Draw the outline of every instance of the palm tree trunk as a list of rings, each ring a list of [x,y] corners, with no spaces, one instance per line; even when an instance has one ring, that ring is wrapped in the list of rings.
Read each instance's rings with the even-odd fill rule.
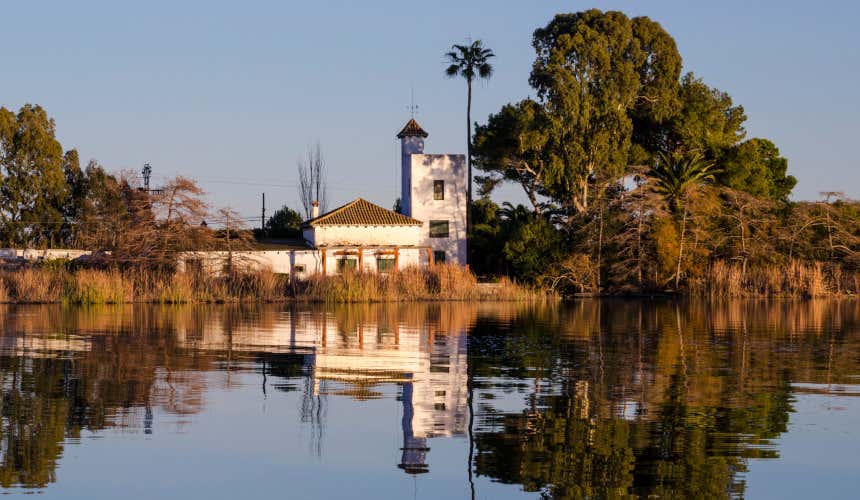
[[[472,197],[472,178],[471,155],[471,118],[472,86],[472,82],[469,78],[467,81],[467,166],[467,202],[466,221],[467,265],[471,262],[469,247],[469,239],[471,232],[471,219]]]

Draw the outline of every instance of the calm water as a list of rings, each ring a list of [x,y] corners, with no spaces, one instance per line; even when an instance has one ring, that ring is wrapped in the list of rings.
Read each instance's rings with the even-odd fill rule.
[[[151,307],[81,308],[32,306],[0,308],[0,382],[3,396],[0,448],[0,491],[13,494],[32,493],[61,498],[424,498],[642,497],[856,498],[860,476],[860,302],[737,302],[718,305],[646,301],[586,301],[568,305],[460,304],[318,308],[262,307]]]

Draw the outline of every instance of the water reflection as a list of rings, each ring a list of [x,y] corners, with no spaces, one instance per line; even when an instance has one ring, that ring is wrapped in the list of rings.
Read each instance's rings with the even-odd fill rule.
[[[707,498],[745,495],[751,460],[780,458],[779,437],[787,433],[795,399],[809,393],[853,397],[860,393],[860,305],[853,301],[700,304],[651,301],[585,301],[570,305],[452,304],[335,307],[124,307],[87,309],[50,306],[0,308],[0,384],[3,396],[0,447],[0,485],[63,489],[55,474],[68,446],[88,446],[82,435],[111,433],[107,438],[164,432],[194,433],[196,423],[208,418],[209,398],[225,392],[254,391],[266,399],[296,396],[299,404],[296,420],[282,424],[311,428],[311,452],[325,467],[345,444],[327,441],[333,401],[352,401],[355,408],[397,399],[397,447],[390,446],[390,473],[433,479],[439,465],[462,464],[462,482],[474,481],[479,494],[488,481],[517,486],[493,495],[535,493],[558,498],[645,496]],[[233,425],[249,425],[256,408],[243,408]],[[355,432],[377,432],[357,420]],[[454,451],[442,444],[447,441],[464,443]]]

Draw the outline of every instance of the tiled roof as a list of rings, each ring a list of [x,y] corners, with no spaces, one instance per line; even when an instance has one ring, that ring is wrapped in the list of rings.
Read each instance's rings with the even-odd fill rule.
[[[378,226],[382,225],[393,226],[402,226],[423,225],[421,221],[389,210],[360,198],[349,203],[303,223],[305,227],[319,226],[346,225]]]
[[[397,138],[411,137],[418,136],[425,138],[427,138],[429,134],[421,128],[421,127],[414,118],[411,118],[404,127],[397,135]]]

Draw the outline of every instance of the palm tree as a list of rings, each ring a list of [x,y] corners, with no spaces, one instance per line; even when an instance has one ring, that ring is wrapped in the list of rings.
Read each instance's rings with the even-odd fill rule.
[[[664,152],[659,152],[656,161],[649,171],[649,176],[654,180],[653,189],[665,199],[672,213],[681,216],[679,247],[677,259],[677,267],[675,275],[675,289],[679,287],[688,213],[687,200],[693,189],[713,180],[717,171],[714,164],[705,160],[701,153],[680,157]]]
[[[493,66],[487,61],[495,55],[492,50],[484,47],[481,40],[477,40],[468,45],[452,45],[452,50],[444,54],[449,64],[444,73],[450,78],[460,76],[466,80],[467,84],[467,173],[468,177],[467,190],[467,218],[466,222],[468,235],[471,227],[472,185],[471,152],[471,118],[472,84],[476,77],[488,79],[492,76]]]
[[[701,153],[680,157],[664,152],[659,152],[656,161],[649,171],[649,175],[654,181],[654,189],[665,198],[672,212],[677,213],[684,208],[684,201],[690,189],[707,182],[713,181],[717,171],[714,164],[705,160]]]

